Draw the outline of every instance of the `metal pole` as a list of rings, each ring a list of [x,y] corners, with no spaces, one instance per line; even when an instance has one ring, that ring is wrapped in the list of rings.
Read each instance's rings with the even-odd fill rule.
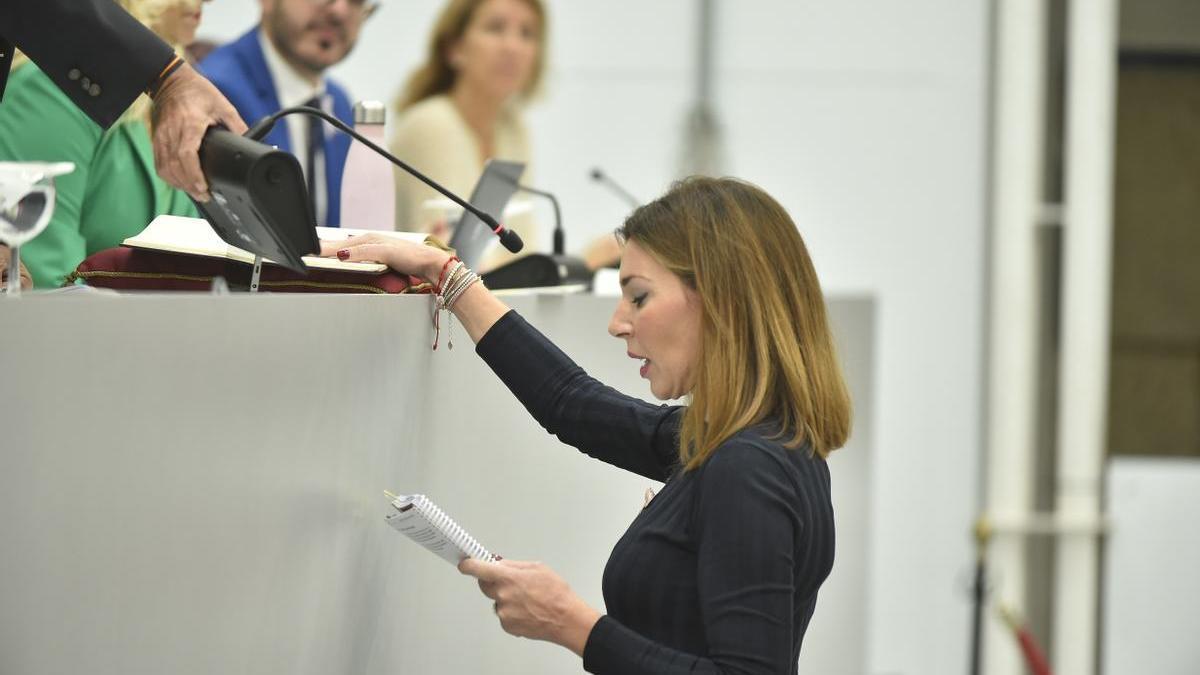
[[[1036,436],[1039,299],[1037,265],[1037,229],[1042,199],[1044,112],[1046,8],[1042,0],[1004,0],[995,4],[996,25],[993,98],[991,227],[988,286],[989,294],[986,407],[985,512],[990,519],[1019,520],[1027,518],[1033,506]],[[1019,608],[1025,608],[1027,544],[1023,536],[997,532],[989,546],[987,565],[996,579],[996,598]],[[983,651],[984,671],[992,675],[1020,675],[1025,672],[1019,651],[1000,623],[983,622],[983,641],[993,647]]]
[[[696,45],[695,100],[685,120],[685,131],[681,167],[683,174],[720,175],[723,161],[720,128],[714,106],[714,56],[716,48],[715,20],[716,0],[697,0],[698,16]]]
[[[987,548],[992,532],[990,525],[985,517],[980,517],[975,524],[976,551],[977,555],[973,593],[973,608],[970,659],[970,675],[980,675],[982,671],[983,633],[983,619],[987,602]]]
[[[696,90],[698,103],[706,108],[710,107],[712,102],[713,52],[715,42],[714,37],[714,0],[700,0],[697,52]]]
[[[1110,347],[1110,306],[1115,95],[1118,0],[1071,0],[1068,11],[1065,219],[1063,255],[1062,328],[1059,394],[1057,516],[1065,520],[1096,521],[1101,515],[1100,484],[1104,457]],[[1099,561],[1098,533],[1078,532],[1060,535],[1056,552],[1056,586],[1053,630],[1054,670],[1060,673],[1096,674]]]
[[[7,282],[6,293],[8,297],[18,297],[20,294],[20,267],[19,246],[14,246],[10,248],[10,258],[7,273]]]

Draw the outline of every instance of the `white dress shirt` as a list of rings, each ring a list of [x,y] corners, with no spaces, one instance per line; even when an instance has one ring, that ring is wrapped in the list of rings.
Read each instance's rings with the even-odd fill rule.
[[[264,31],[260,29],[259,38],[266,63],[274,84],[277,98],[282,108],[304,105],[314,98],[318,98],[324,111],[332,113],[332,102],[326,91],[324,77],[315,85],[295,70],[280,54]],[[307,172],[308,132],[308,117],[293,115],[280,120],[286,127],[293,154],[299,159],[302,171]],[[313,196],[316,206],[316,220],[318,225],[324,225],[327,221],[328,197],[325,193],[325,162],[316,162],[315,173],[311,183],[319,187]],[[328,125],[323,123],[323,134],[329,134]]]

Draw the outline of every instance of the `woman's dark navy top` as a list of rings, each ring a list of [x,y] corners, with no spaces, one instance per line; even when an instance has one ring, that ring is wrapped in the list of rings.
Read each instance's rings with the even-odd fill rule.
[[[678,430],[684,407],[651,404],[625,395],[596,381],[515,312],[508,312],[480,341],[476,349],[540,424],[563,441],[600,460],[666,484],[657,496],[639,513],[612,551],[602,579],[607,612],[590,633],[583,656],[585,670],[600,675],[664,675],[677,673],[768,674],[795,673],[802,641],[815,607],[818,589],[830,572],[834,557],[834,521],[827,464],[807,447],[786,449],[768,424],[746,429],[722,443],[700,468],[686,472],[678,469]]]

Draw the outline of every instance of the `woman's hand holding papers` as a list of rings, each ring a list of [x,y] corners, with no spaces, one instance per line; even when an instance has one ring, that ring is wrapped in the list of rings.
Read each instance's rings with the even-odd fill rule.
[[[483,594],[494,600],[494,609],[504,630],[512,635],[551,642],[566,647],[581,657],[590,632],[602,615],[583,601],[558,574],[540,562],[505,560],[490,563],[468,558],[459,563],[459,572],[475,577]]]

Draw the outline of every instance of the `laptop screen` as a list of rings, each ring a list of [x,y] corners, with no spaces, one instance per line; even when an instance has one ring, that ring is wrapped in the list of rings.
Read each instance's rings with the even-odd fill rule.
[[[492,159],[487,162],[469,200],[473,206],[503,222],[500,217],[506,205],[518,188],[519,180],[525,167],[524,163]],[[459,258],[470,268],[477,269],[486,251],[496,241],[496,237],[489,228],[470,212],[464,210],[455,228],[449,244],[456,251]]]

